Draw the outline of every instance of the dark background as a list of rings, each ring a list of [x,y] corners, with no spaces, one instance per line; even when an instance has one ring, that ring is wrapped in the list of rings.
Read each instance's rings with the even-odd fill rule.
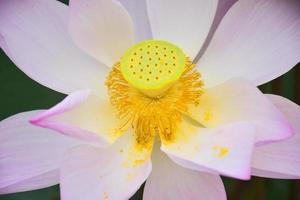
[[[12,63],[2,50],[0,50],[0,110],[0,121],[8,117],[17,113],[32,110],[50,108],[65,97],[64,95],[49,89],[35,82],[28,77]],[[278,180],[254,177],[249,181],[240,181],[228,178],[223,178],[227,192],[228,200],[300,200],[300,180]],[[261,90],[265,93],[271,93],[280,95],[290,99],[300,105],[300,63],[293,70],[271,82],[260,87]],[[0,195],[0,200],[59,200],[59,186],[54,186],[49,188],[33,191],[7,195]],[[142,200],[142,187],[131,200]],[[60,0],[66,4],[68,0]]]

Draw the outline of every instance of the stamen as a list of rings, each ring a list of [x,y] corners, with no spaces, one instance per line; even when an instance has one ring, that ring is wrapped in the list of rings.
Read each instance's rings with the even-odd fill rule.
[[[162,49],[172,54],[179,50],[168,46],[160,46],[161,43],[147,43],[147,45],[139,46],[134,46],[135,51],[131,51],[132,56],[143,56],[143,59],[139,59],[133,61],[134,71],[130,71],[130,63],[127,68],[122,68],[122,61],[114,65],[107,79],[106,83],[111,103],[117,108],[120,119],[126,123],[121,128],[130,126],[134,129],[137,145],[147,147],[151,146],[154,137],[157,133],[163,142],[167,143],[176,140],[176,135],[178,126],[184,117],[183,113],[188,113],[188,109],[190,105],[195,105],[199,104],[201,94],[203,85],[200,73],[196,71],[190,59],[185,57],[183,68],[178,69],[168,62],[166,70],[166,65],[162,65],[156,66],[152,63],[147,61],[147,55],[155,55],[157,49]],[[160,95],[152,96],[144,91],[152,91],[155,89],[160,90]],[[156,61],[160,58],[164,64],[163,55],[159,57],[152,57]],[[181,59],[180,56],[174,54],[175,60]],[[166,53],[169,60],[174,58]],[[177,67],[181,62],[173,62]],[[140,62],[143,68],[137,66]],[[141,55],[140,52],[146,52]],[[129,56],[126,60],[131,59]],[[168,74],[171,70],[171,75]],[[133,72],[137,73],[134,76]]]

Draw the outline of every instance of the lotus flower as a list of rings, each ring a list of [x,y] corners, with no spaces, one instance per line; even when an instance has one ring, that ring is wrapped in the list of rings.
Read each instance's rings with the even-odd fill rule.
[[[300,107],[283,97],[262,94],[256,87],[281,75],[296,65],[300,57],[300,2],[296,0],[240,0],[229,9],[230,1],[204,0],[179,1],[170,0],[124,1],[104,0],[70,0],[69,7],[55,0],[0,0],[0,46],[14,63],[32,79],[54,90],[68,95],[64,100],[48,110],[40,110],[21,113],[2,121],[0,127],[0,194],[38,189],[60,183],[62,200],[129,199],[145,181],[144,200],[227,199],[220,175],[246,180],[250,179],[251,175],[265,177],[295,179],[300,177]]]

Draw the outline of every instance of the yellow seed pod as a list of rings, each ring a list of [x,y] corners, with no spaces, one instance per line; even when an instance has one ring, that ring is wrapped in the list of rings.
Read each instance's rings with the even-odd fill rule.
[[[150,96],[155,96],[164,91],[177,80],[178,80],[184,71],[185,67],[185,61],[186,57],[182,50],[176,46],[168,42],[159,40],[148,40],[140,42],[128,49],[122,57],[120,61],[120,66],[121,72],[126,81],[127,81],[134,87],[142,91]]]

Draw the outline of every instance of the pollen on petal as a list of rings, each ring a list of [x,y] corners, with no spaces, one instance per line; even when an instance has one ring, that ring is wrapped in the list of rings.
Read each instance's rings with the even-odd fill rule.
[[[204,122],[209,122],[212,118],[212,112],[208,110],[208,112],[207,110],[204,114]]]
[[[109,198],[108,193],[106,192],[103,193],[103,198],[104,200],[108,200]]]
[[[135,179],[134,178],[138,175],[134,173],[132,173],[131,172],[127,174],[127,181],[131,181]]]
[[[153,139],[151,143],[147,145],[143,145],[139,144],[136,142],[135,143],[129,150],[127,159],[122,163],[122,166],[127,168],[140,166],[144,164],[146,162],[150,160],[152,149],[153,143]]]
[[[217,146],[218,145],[212,147],[213,151],[214,149],[215,155],[217,158],[222,158],[228,155],[229,153],[229,148],[225,147]]]
[[[113,131],[113,133],[111,137],[113,139],[115,139],[121,136],[121,135],[126,131],[121,128],[115,128]]]

